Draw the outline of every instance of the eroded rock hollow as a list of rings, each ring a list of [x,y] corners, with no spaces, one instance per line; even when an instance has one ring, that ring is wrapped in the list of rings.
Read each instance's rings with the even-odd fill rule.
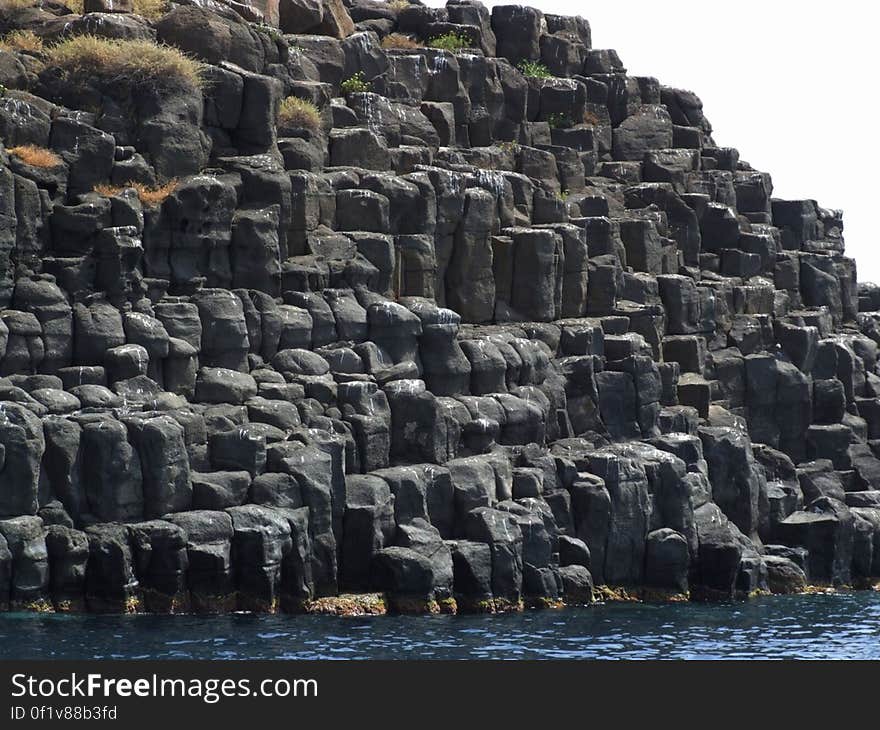
[[[457,0],[442,8],[374,0],[61,1],[0,0],[0,606],[67,610],[491,611],[613,595],[718,598],[803,590],[809,585],[865,586],[880,575],[880,288],[857,284],[855,262],[844,255],[841,214],[814,201],[772,198],[772,178],[716,144],[697,95],[628,73],[614,50],[592,49],[588,20]]]

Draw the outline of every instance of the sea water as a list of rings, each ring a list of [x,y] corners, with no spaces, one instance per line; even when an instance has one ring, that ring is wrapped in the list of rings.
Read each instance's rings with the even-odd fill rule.
[[[395,616],[351,618],[321,616],[236,614],[223,616],[82,615],[14,613],[0,615],[0,658],[128,659],[133,658],[174,659],[681,659],[782,659],[787,658],[880,659],[880,592],[862,592],[831,595],[771,597],[730,604],[657,604],[615,603],[557,610],[536,610],[493,616]]]

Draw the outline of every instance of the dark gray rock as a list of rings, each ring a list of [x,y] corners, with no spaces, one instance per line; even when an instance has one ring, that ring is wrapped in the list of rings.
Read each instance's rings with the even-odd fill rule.
[[[540,38],[542,27],[543,15],[538,9],[514,5],[500,5],[492,7],[491,24],[497,42],[496,51],[498,56],[506,57],[513,65],[524,60],[532,60],[540,58]]]
[[[809,552],[809,580],[829,584],[848,584],[851,579],[851,569],[853,554],[854,530],[852,513],[844,504],[830,497],[821,497],[810,503],[808,510],[796,512],[788,517],[779,524],[779,533],[785,543],[806,548]]]
[[[158,612],[168,612],[179,606],[188,606],[187,585],[187,574],[189,563],[187,547],[187,534],[183,528],[164,520],[153,520],[128,526],[135,571],[148,610]]]
[[[238,507],[233,507],[226,510],[232,519],[233,536],[232,540],[235,582],[238,606],[243,610],[272,611],[276,609],[280,599],[282,563],[285,554],[289,551],[291,542],[289,522],[282,515],[272,509],[256,505],[245,505]]]
[[[562,595],[567,604],[590,604],[593,600],[593,580],[588,569],[580,565],[561,566],[557,571],[562,583]]]
[[[651,587],[674,591],[683,594],[688,593],[689,552],[687,539],[682,535],[668,528],[663,528],[652,532],[647,536],[645,578],[645,583]]]
[[[351,475],[346,478],[346,487],[343,540],[341,556],[341,578],[344,585],[353,588],[368,588],[370,584],[370,566],[374,556],[394,539],[394,497],[387,483],[381,478],[368,475]]]
[[[253,477],[263,472],[266,465],[266,436],[255,424],[238,427],[228,431],[212,434],[209,440],[209,450],[211,462],[214,468],[246,471]]]
[[[251,483],[251,475],[246,471],[216,471],[207,473],[192,472],[191,476],[192,488],[192,508],[199,510],[220,510],[243,504],[246,500]],[[256,504],[264,503],[255,499]]]
[[[803,570],[793,561],[781,556],[764,556],[764,562],[767,568],[769,589],[775,594],[787,594],[800,593],[806,588],[807,580]]]
[[[168,521],[182,528],[186,534],[186,544],[188,561],[187,580],[194,610],[201,612],[214,612],[231,607],[229,599],[233,590],[233,569],[231,556],[233,533],[232,519],[228,513],[221,511],[210,511],[195,510],[168,515]]]
[[[90,514],[105,522],[137,520],[142,519],[144,511],[143,475],[139,453],[128,441],[128,430],[121,421],[108,417],[85,421],[82,425],[81,446],[81,458],[83,481]]]
[[[462,608],[470,607],[482,601],[486,602],[492,599],[492,552],[490,547],[487,543],[458,540],[449,543],[453,560],[454,576],[454,590],[456,599]]]
[[[713,499],[737,527],[746,535],[753,535],[758,528],[759,516],[758,512],[761,495],[767,489],[764,474],[753,457],[751,445],[746,435],[733,429],[703,428],[699,432],[703,445],[703,451],[708,466]]]
[[[36,514],[38,506],[38,494],[40,471],[40,464],[46,445],[40,419],[25,407],[16,403],[4,402],[0,404],[3,416],[0,420],[0,444],[2,448],[3,465],[0,471],[0,514],[11,517]]]
[[[257,395],[258,390],[256,383],[251,375],[224,368],[206,368],[200,368],[196,382],[195,397],[198,402],[218,404],[222,403],[243,404],[249,399]]]
[[[464,522],[464,529],[467,539],[488,544],[491,553],[492,575],[492,592],[496,599],[503,599],[515,604],[520,600],[522,589],[523,563],[523,544],[522,535],[515,517],[509,513],[487,507],[477,507],[467,513]]]
[[[708,503],[695,510],[695,515],[699,541],[698,563],[695,570],[694,583],[706,592],[707,596],[728,599],[733,595],[743,553],[742,536],[736,527],[715,504]]]
[[[133,556],[128,529],[122,524],[108,523],[86,527],[85,531],[88,538],[89,554],[86,572],[86,600],[89,610],[93,612],[124,612],[128,610],[135,599],[139,584],[134,571]]]
[[[31,606],[37,606],[48,598],[49,580],[49,561],[43,529],[43,521],[37,516],[23,516],[9,519],[0,520],[0,534],[4,539],[11,558],[11,578],[9,599],[12,606],[20,608]]]
[[[131,418],[126,421],[131,441],[139,454],[143,478],[142,485],[144,504],[144,517],[156,518],[166,513],[186,510],[192,506],[192,486],[190,480],[190,465],[185,443],[185,432],[183,426],[169,416],[159,416],[152,418]]]
[[[54,606],[58,609],[69,609],[80,610],[84,609],[84,600],[87,562],[89,557],[89,542],[85,533],[69,527],[55,524],[47,526],[45,540],[49,566],[49,590]]]

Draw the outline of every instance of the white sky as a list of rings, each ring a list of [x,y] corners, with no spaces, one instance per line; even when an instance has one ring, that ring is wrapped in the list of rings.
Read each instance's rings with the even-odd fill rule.
[[[667,85],[691,89],[701,97],[718,145],[739,148],[742,159],[773,176],[775,197],[816,199],[824,208],[843,208],[847,254],[857,260],[860,280],[880,281],[880,254],[875,247],[873,215],[880,209],[878,190],[872,178],[880,175],[877,70],[880,14],[872,2],[848,0],[817,2],[810,0],[742,0],[720,3],[709,0],[574,2],[570,0],[537,0],[525,3],[548,13],[581,15],[591,22],[594,48],[616,48],[629,74],[654,76]],[[430,0],[426,4],[438,6],[444,3]],[[484,0],[486,5],[505,4]]]

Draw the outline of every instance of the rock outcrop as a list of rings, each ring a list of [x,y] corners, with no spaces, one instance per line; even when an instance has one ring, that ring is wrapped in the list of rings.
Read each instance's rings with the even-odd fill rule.
[[[592,48],[589,22],[516,6],[452,0],[444,8],[373,0],[225,0],[209,4],[176,3],[149,20],[128,12],[76,14],[61,2],[0,7],[0,513],[0,606],[102,611],[306,611],[377,604],[344,595],[381,592],[394,611],[488,611],[589,600],[600,586],[651,596],[710,598],[798,592],[810,584],[865,586],[880,575],[880,286],[857,283],[855,262],[844,255],[842,214],[811,201],[774,199],[771,178],[716,142],[697,95],[629,74],[615,51]],[[94,48],[123,50],[127,71],[75,75]]]

